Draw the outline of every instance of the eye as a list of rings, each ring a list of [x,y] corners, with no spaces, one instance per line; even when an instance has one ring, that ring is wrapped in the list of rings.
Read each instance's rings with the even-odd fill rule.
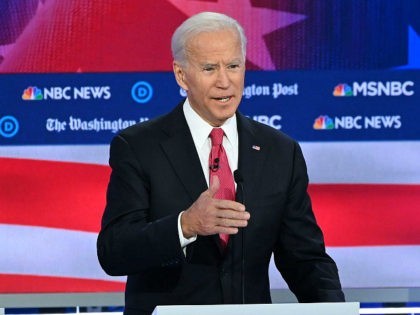
[[[240,64],[230,64],[229,66],[228,64],[228,69],[236,69],[240,67]]]
[[[213,66],[205,66],[204,68],[203,66],[203,71],[206,72],[211,72],[215,70],[215,67]]]

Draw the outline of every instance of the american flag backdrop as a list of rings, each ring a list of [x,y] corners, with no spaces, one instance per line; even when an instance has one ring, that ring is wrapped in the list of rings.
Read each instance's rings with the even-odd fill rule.
[[[420,129],[417,124],[420,114],[420,2],[413,0],[334,1],[214,0],[129,0],[125,2],[69,0],[9,0],[0,4],[0,293],[83,292],[112,292],[124,290],[125,277],[108,277],[101,269],[96,258],[96,239],[105,202],[105,193],[110,171],[107,165],[109,142],[116,131],[76,128],[77,116],[88,123],[113,118],[113,122],[157,115],[169,110],[175,103],[178,91],[174,80],[166,82],[175,93],[169,96],[155,88],[151,103],[155,108],[134,107],[130,92],[132,76],[145,77],[152,82],[154,73],[171,76],[170,38],[173,31],[186,17],[204,10],[222,12],[235,18],[243,25],[248,38],[247,69],[252,72],[248,85],[254,97],[244,98],[245,114],[258,95],[258,105],[248,112],[257,120],[280,121],[282,130],[299,140],[308,165],[309,189],[316,217],[324,232],[328,252],[337,262],[343,286],[347,288],[420,287]],[[407,82],[406,95],[358,97],[339,98],[332,95],[342,73],[371,82]],[[255,84],[287,71],[289,94],[293,98],[294,75],[300,87],[296,108],[293,99],[271,97],[268,105]],[[101,77],[101,99],[80,100],[66,99],[67,87],[95,86]],[[318,115],[328,115],[337,125],[331,130],[315,130],[313,124]],[[322,93],[313,86],[314,94],[303,98],[303,88],[310,92],[318,75],[332,81]],[[395,119],[387,130],[383,118],[378,118],[378,124],[365,130],[366,117],[390,117]],[[43,92],[43,100],[26,101],[21,97],[29,88]],[[272,289],[286,286],[272,265],[270,275]],[[45,92],[47,87],[59,87],[60,95],[55,94],[47,101]],[[351,128],[339,124],[341,117],[352,117]],[[288,121],[285,106],[289,104],[292,116]],[[277,117],[276,106],[281,108],[282,118]],[[129,77],[127,87],[121,77]],[[304,85],[306,76],[311,84]]]

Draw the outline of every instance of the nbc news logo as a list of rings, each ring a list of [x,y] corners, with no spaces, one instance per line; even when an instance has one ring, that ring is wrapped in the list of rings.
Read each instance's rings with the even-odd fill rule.
[[[22,100],[43,100],[43,95],[42,90],[35,86],[31,86],[27,88],[26,88],[23,93],[22,96]]]
[[[85,100],[98,99],[102,99],[107,100],[111,98],[111,90],[110,86],[88,86],[74,87],[68,86],[62,87],[58,86],[46,88],[39,88],[35,86],[30,86],[23,90],[22,96],[22,100],[28,101],[41,100],[67,100],[78,99]]]
[[[358,115],[354,116],[341,116],[331,117],[327,115],[320,115],[314,120],[313,127],[314,130],[322,130],[345,129],[349,130],[352,129],[400,129],[402,126],[402,117],[399,115],[387,115],[365,116]]]
[[[330,117],[327,115],[322,115],[315,119],[313,126],[313,129],[318,130],[330,130],[335,128],[334,120]]]

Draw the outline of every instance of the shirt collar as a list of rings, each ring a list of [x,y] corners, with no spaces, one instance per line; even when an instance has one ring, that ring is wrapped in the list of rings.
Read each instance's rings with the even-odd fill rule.
[[[185,117],[193,138],[194,142],[196,145],[197,149],[201,148],[206,142],[208,138],[211,131],[214,127],[207,123],[191,106],[187,98],[183,105],[183,109]],[[226,120],[221,127],[223,130],[227,138],[232,145],[236,145],[238,136],[237,129],[237,124],[236,115],[234,115]]]

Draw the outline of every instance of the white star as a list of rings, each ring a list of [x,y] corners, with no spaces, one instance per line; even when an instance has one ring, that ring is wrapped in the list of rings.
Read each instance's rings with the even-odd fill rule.
[[[408,28],[408,57],[407,64],[403,66],[399,67],[396,68],[398,69],[419,69],[420,67],[420,37],[416,32],[410,25]]]

